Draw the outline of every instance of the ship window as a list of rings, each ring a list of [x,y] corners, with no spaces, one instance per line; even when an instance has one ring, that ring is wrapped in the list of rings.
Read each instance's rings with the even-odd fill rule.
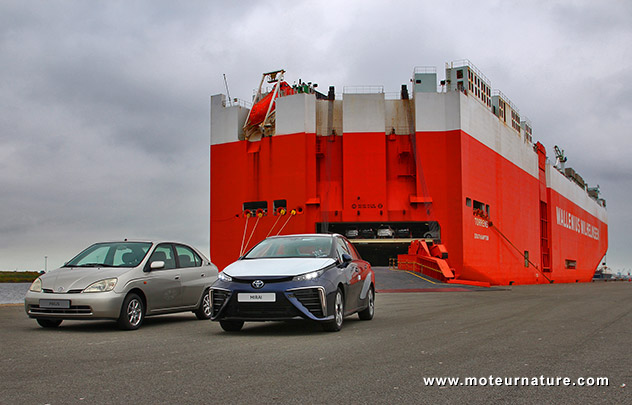
[[[576,269],[576,260],[566,259],[565,262],[565,267],[568,269]]]
[[[470,198],[466,198],[466,205],[467,207],[471,207],[472,205],[472,200]]]
[[[421,80],[419,79],[417,79],[416,82],[416,84],[421,84]]]
[[[457,70],[457,79],[462,79],[463,77],[463,70]]]
[[[480,202],[475,200],[473,202],[473,214],[475,215],[489,217],[490,210],[490,206],[484,203],[485,202]]]

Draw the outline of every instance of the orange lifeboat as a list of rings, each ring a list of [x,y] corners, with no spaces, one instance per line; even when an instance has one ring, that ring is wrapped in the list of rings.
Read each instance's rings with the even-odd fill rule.
[[[276,86],[274,90],[270,92],[254,104],[251,110],[245,126],[248,127],[254,127],[263,123],[267,116],[275,110],[275,100],[280,96],[282,96],[294,94],[294,89],[286,82],[284,81],[279,83],[278,90]]]

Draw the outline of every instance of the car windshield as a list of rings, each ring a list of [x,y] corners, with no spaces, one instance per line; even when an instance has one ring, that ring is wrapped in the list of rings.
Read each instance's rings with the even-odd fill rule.
[[[152,245],[150,242],[114,242],[112,243],[98,243],[89,247],[70,260],[64,267],[136,267],[141,263]]]
[[[271,238],[266,239],[258,244],[243,257],[247,259],[264,258],[285,258],[308,257],[330,257],[332,248],[332,238],[328,237],[308,236],[302,237],[293,237]]]

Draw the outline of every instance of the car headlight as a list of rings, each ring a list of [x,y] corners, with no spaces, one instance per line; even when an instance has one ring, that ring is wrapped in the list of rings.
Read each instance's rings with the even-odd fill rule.
[[[223,272],[220,272],[218,275],[218,279],[225,282],[231,282],[233,278]]]
[[[41,292],[42,290],[42,285],[41,280],[38,276],[38,278],[34,280],[29,288],[29,291],[34,292]]]
[[[294,277],[292,281],[304,281],[311,280],[315,279],[319,277],[323,274],[324,270],[317,270],[319,271],[315,271],[299,275]]]
[[[98,281],[92,284],[83,290],[84,293],[105,292],[113,290],[117,283],[117,278],[109,278],[111,279],[106,279]]]

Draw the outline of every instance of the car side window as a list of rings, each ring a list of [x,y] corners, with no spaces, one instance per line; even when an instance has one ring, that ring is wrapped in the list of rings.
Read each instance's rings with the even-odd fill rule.
[[[349,251],[347,247],[341,239],[337,238],[336,241],[336,248],[338,257],[342,262],[342,255],[345,253],[353,257]]]
[[[200,257],[193,250],[188,247],[180,245],[175,245],[176,252],[178,259],[179,263],[179,267],[183,268],[192,267],[198,267],[202,265],[202,261]]]
[[[164,261],[165,265],[163,269],[172,269],[176,268],[176,264],[175,260],[172,246],[169,244],[162,244],[158,245],[152,254],[150,259],[150,263],[157,261]]]
[[[350,252],[351,253],[351,257],[355,260],[362,260],[359,254],[353,245],[349,241],[345,240],[344,243],[346,244],[347,248]]]

